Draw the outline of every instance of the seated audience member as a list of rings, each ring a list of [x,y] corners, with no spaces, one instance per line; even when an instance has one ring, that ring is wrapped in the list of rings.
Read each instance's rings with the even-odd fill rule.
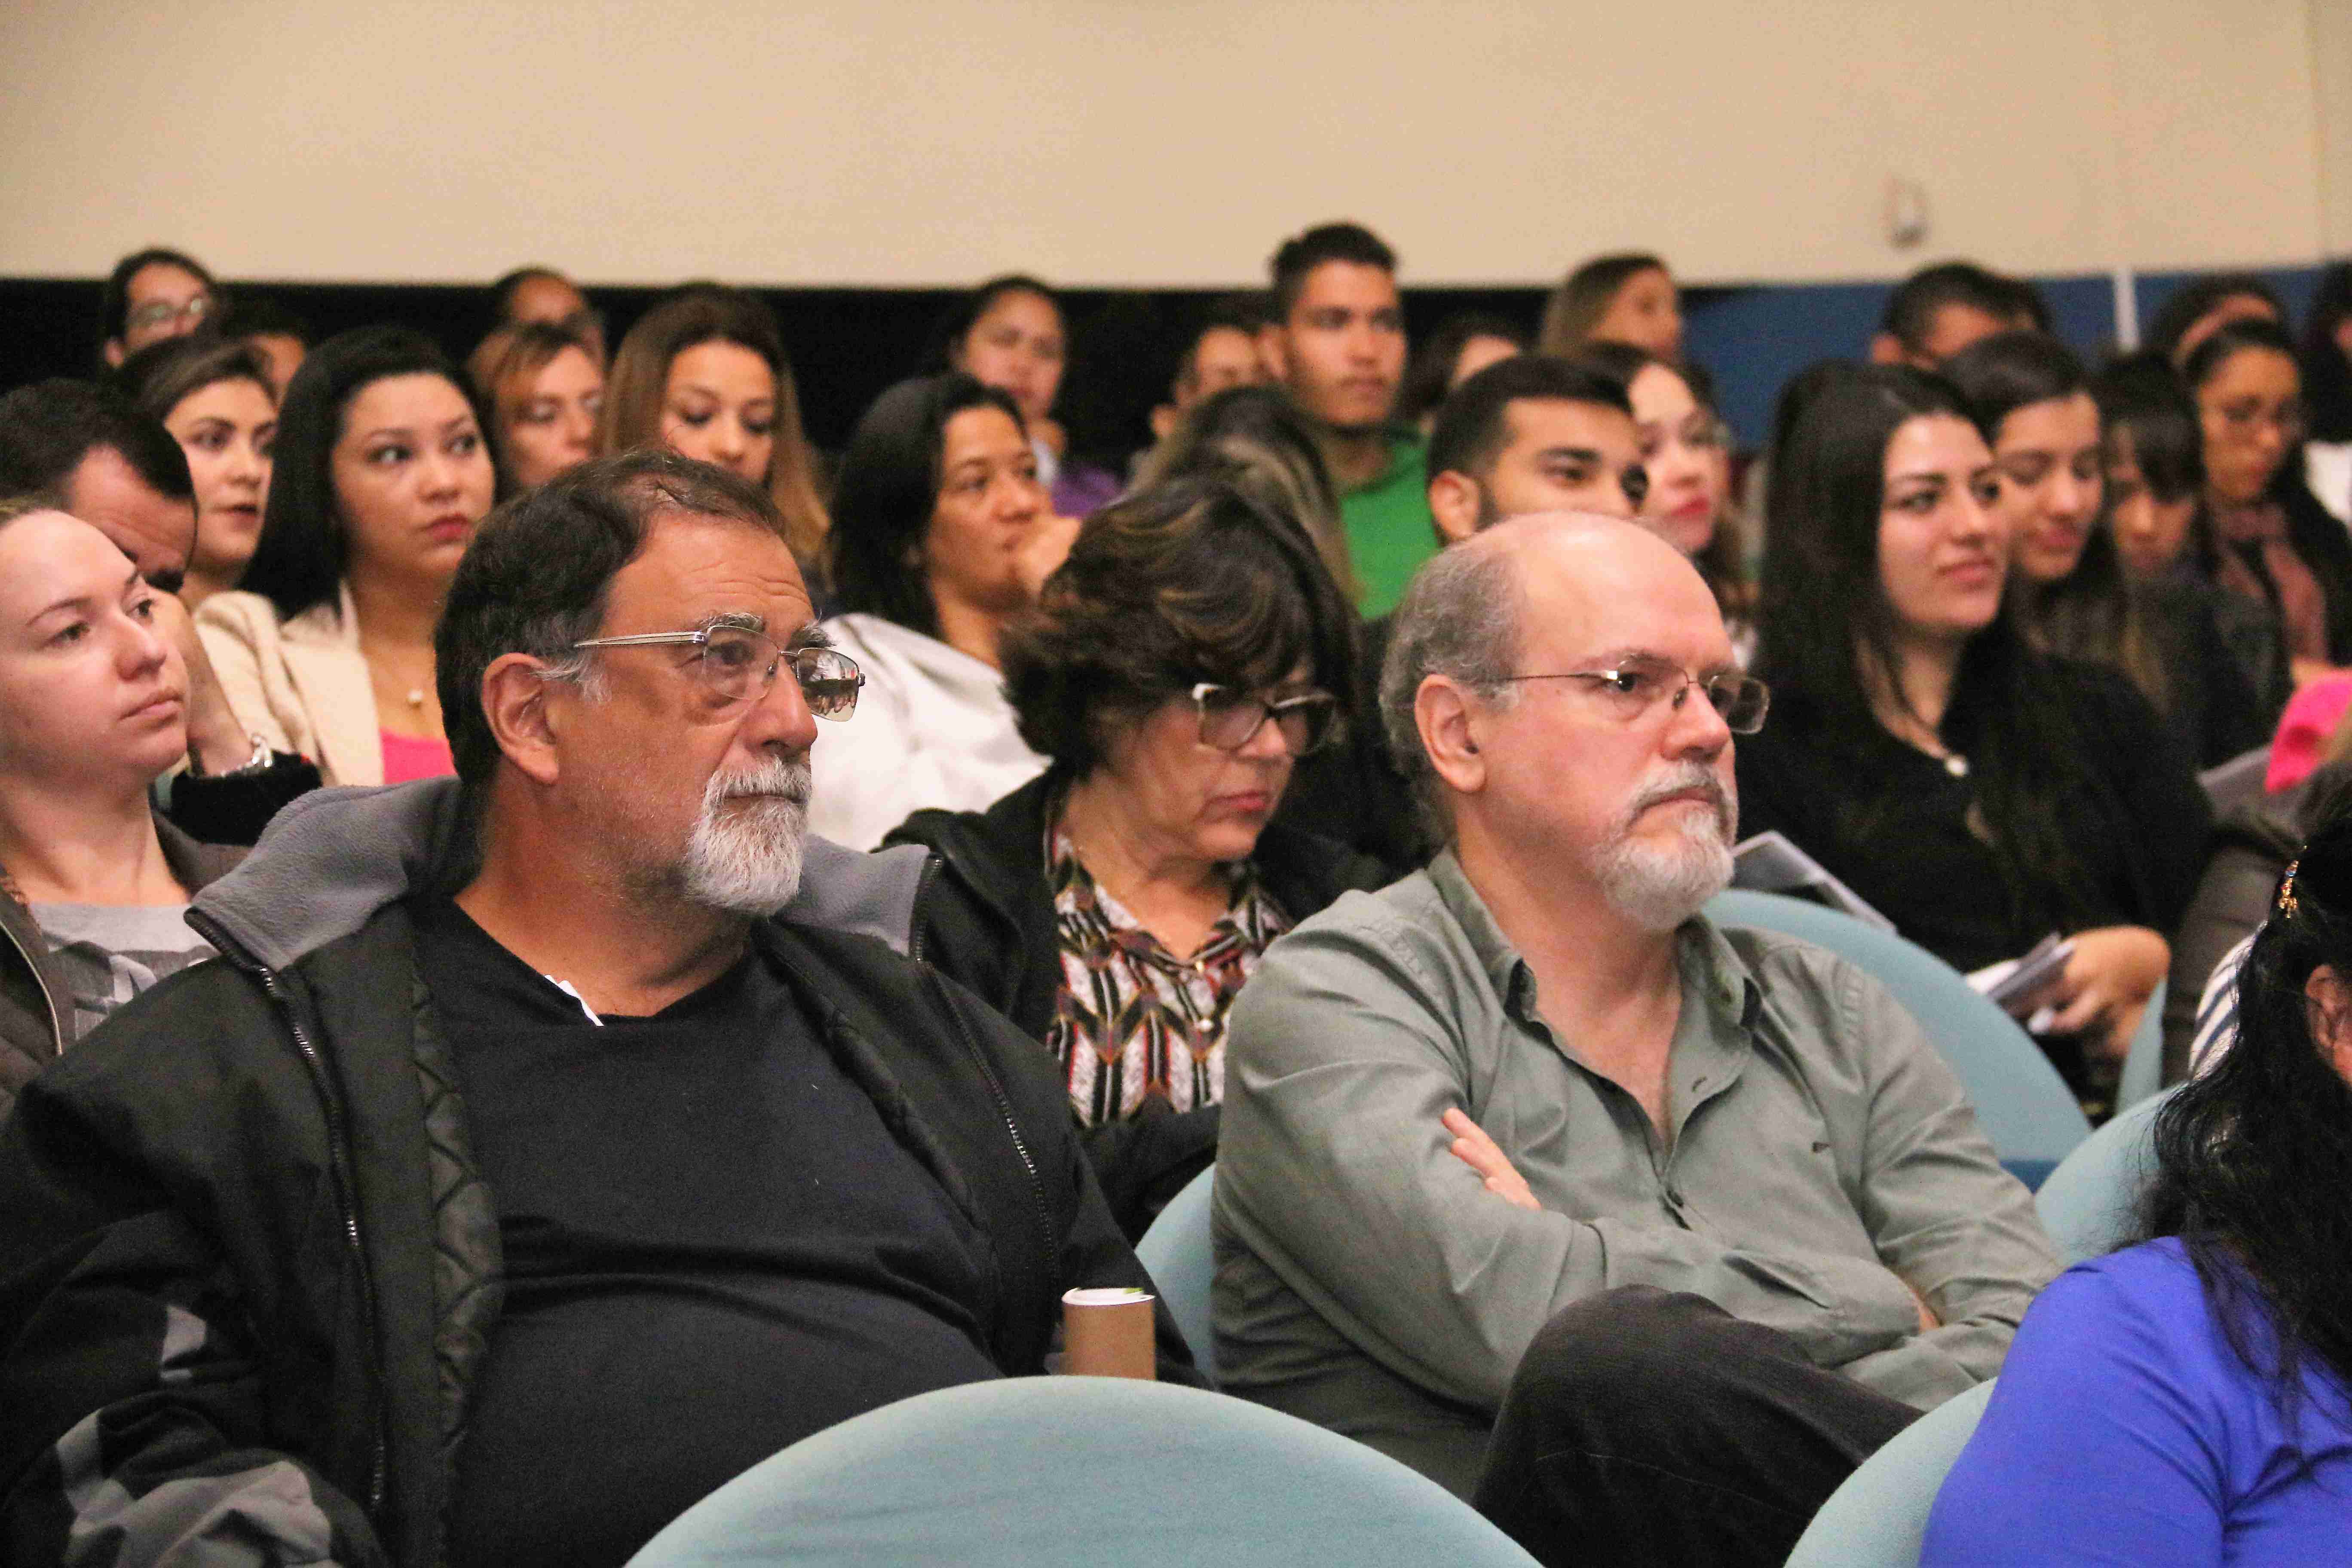
[[[864,669],[866,684],[856,717],[824,738],[813,759],[820,786],[810,821],[814,833],[851,848],[869,849],[916,810],[981,811],[1042,772],[1047,762],[1024,742],[1003,684],[1001,638],[1011,619],[1032,605],[1069,537],[1050,516],[1022,416],[1011,395],[959,372],[899,383],[879,397],[856,426],[838,473],[826,566],[843,614],[825,622],[826,634]]]
[[[1116,497],[1121,489],[1117,477],[1102,468],[1076,461],[1067,449],[1067,435],[1052,416],[1068,361],[1068,332],[1058,299],[1048,286],[1027,275],[1006,275],[983,283],[957,303],[940,330],[941,349],[934,363],[939,368],[968,374],[983,384],[1007,393],[1020,411],[1037,463],[1038,476],[1057,515],[1083,519]]]
[[[2315,1563],[2342,1559],[2352,1483],[2352,1291],[2343,1219],[2352,1167],[2352,822],[2340,812],[2324,823],[2290,868],[2238,982],[2238,1039],[2210,1071],[2181,1089],[2156,1115],[2152,1189],[2144,1201],[2139,1244],[2072,1268],[2043,1291],[2025,1318],[1986,1413],[1935,1501],[1919,1561],[1929,1567],[1994,1563]]]
[[[1454,544],[1508,517],[1557,509],[1633,518],[1648,485],[1630,404],[1622,382],[1600,371],[1547,355],[1519,355],[1469,376],[1443,405],[1428,449],[1428,502],[1441,545]],[[1361,711],[1330,755],[1309,761],[1282,813],[1286,825],[1340,838],[1402,874],[1424,863],[1438,847],[1412,804],[1411,788],[1374,711]],[[1388,647],[1389,622],[1383,616],[1364,627],[1362,665],[1370,685]]]
[[[768,490],[791,529],[791,542],[807,571],[821,557],[829,523],[817,487],[816,458],[804,435],[794,379],[772,314],[763,301],[746,291],[708,284],[690,286],[646,312],[625,337],[605,381],[597,446],[604,456],[641,447],[661,447],[729,469]]]
[[[99,359],[103,369],[117,367],[137,350],[167,338],[194,332],[217,311],[221,300],[214,278],[203,265],[180,251],[151,247],[127,256],[116,265],[102,291]]]
[[[2039,332],[2011,332],[1980,341],[1947,362],[1943,372],[1959,390],[1994,458],[2011,546],[2009,611],[2029,644],[2038,650],[2109,667],[2126,676],[2164,719],[2179,752],[2200,767],[2213,766],[2265,743],[2268,720],[2213,616],[2206,595],[2188,582],[2130,583],[2122,566],[2112,531],[2101,525],[2107,451],[2100,409],[2081,363],[2063,342]]]
[[[1538,339],[1539,353],[1570,358],[1592,342],[1626,343],[1670,363],[1678,363],[1682,355],[1683,321],[1678,289],[1665,263],[1655,256],[1637,252],[1596,257],[1572,270],[1548,300]]]
[[[2018,1316],[2054,1268],[2025,1191],[2001,1170],[1957,1081],[1910,1017],[1878,984],[1832,954],[1773,932],[1718,929],[1699,911],[1727,883],[1737,808],[1731,747],[1765,719],[1766,690],[1738,671],[1713,598],[1689,563],[1645,530],[1612,520],[1538,516],[1507,522],[1424,566],[1399,611],[1381,690],[1391,742],[1449,841],[1429,868],[1305,921],[1266,956],[1234,1009],[1213,1215],[1219,1358],[1224,1387],[1366,1441],[1466,1495],[1545,1563],[1780,1563],[1811,1512],[1859,1461],[1923,1410],[1994,1374]]]
[[[1463,380],[1497,362],[1530,351],[1523,330],[1492,313],[1473,311],[1448,317],[1412,354],[1399,392],[1395,414],[1398,422],[1411,425],[1425,439],[1445,398]]]
[[[587,342],[568,329],[540,322],[520,322],[493,331],[476,349],[466,367],[478,399],[488,413],[494,455],[507,491],[531,488],[562,474],[593,456],[605,382],[600,361]]]
[[[240,290],[230,305],[222,324],[222,335],[250,347],[263,357],[270,376],[273,400],[281,396],[314,340],[310,324],[273,297]]]
[[[1286,394],[1269,385],[1233,386],[1198,403],[1139,466],[1134,487],[1138,491],[1183,475],[1221,478],[1305,531],[1341,593],[1352,602],[1354,588],[1339,500],[1314,431]]]
[[[195,917],[224,957],[159,985],[26,1089],[0,1135],[0,1383],[12,1397],[0,1434],[0,1525],[19,1564],[77,1563],[97,1531],[118,1560],[618,1565],[686,1506],[796,1439],[898,1398],[951,1384],[1042,1372],[1066,1287],[1149,1285],[1104,1207],[1038,1046],[956,988],[869,938],[774,916],[841,867],[803,835],[814,711],[837,718],[857,700],[853,668],[821,647],[782,520],[762,490],[708,466],[650,451],[597,462],[509,502],[467,555],[439,630],[439,676],[461,780],[306,802],[243,868],[198,895]],[[1179,1337],[1162,1313],[1163,1376],[1190,1379]]]
[[[433,628],[457,563],[493,498],[494,474],[476,412],[456,370],[432,342],[407,329],[376,326],[340,334],[319,346],[298,373],[282,405],[265,528],[239,590],[210,597],[197,617],[206,649],[242,721],[271,747],[315,758],[327,784],[373,785],[450,773],[452,763],[436,686]]]
[[[982,812],[916,812],[890,840],[924,844],[939,860],[915,908],[916,951],[1047,1046],[1114,1214],[1133,1236],[1214,1156],[1229,1007],[1272,941],[1348,889],[1385,883],[1384,868],[1340,845],[1270,823],[1297,760],[1320,746],[1342,717],[1352,679],[1352,614],[1296,525],[1217,481],[1184,479],[1143,490],[1097,513],[1045,586],[1038,609],[1004,636],[1005,682],[1025,741],[1053,762],[1046,773]]]
[[[583,341],[601,370],[608,355],[603,314],[593,308],[583,291],[564,274],[545,267],[529,266],[505,274],[491,285],[491,329],[530,321],[561,327]]]
[[[2300,365],[2305,421],[2305,475],[2307,488],[2339,521],[2352,525],[2352,262],[2338,262],[2324,269],[2300,342]]]
[[[1269,370],[1318,429],[1340,500],[1359,607],[1369,617],[1391,608],[1415,567],[1433,552],[1423,445],[1413,434],[1391,423],[1407,351],[1394,252],[1370,231],[1350,222],[1312,227],[1285,243],[1271,259],[1271,319],[1259,342]]]
[[[2159,356],[2142,353],[2116,358],[2093,379],[2091,386],[2106,433],[2105,488],[2110,530],[2128,575],[2139,582],[2190,579],[2211,573],[2199,562],[2211,553],[2210,532],[2200,526],[2199,512],[2204,487],[2202,437],[2197,406],[2173,368]]]
[[[173,779],[166,813],[182,832],[208,844],[251,844],[280,805],[320,784],[317,766],[289,751],[275,750],[240,718],[175,591],[184,585],[199,539],[195,494],[186,457],[169,431],[110,388],[56,378],[0,395],[0,498],[31,498],[70,513],[105,534],[153,587],[167,595],[154,605],[157,622],[174,647],[185,676],[186,770]]]
[[[182,920],[190,895],[233,865],[236,854],[197,844],[152,811],[149,785],[186,754],[185,671],[157,615],[160,595],[116,545],[88,523],[31,502],[0,504],[0,925],[9,940],[0,950],[0,1121],[24,1084],[135,994],[212,951]]]
[[[1235,387],[1257,385],[1268,379],[1256,339],[1265,321],[1262,300],[1255,294],[1229,296],[1212,304],[1199,319],[1171,380],[1169,402],[1153,407],[1149,421],[1156,442],[1168,439],[1192,408],[1219,393]]]
[[[2178,366],[2184,365],[2197,348],[2219,328],[2237,321],[2261,321],[2284,330],[2287,317],[2276,293],[2260,279],[2247,274],[2217,274],[2200,277],[2178,288],[2153,314],[2142,345]]]
[[[2000,275],[1970,262],[1955,260],[1927,267],[1910,275],[1892,291],[1883,315],[1881,330],[1870,343],[1869,359],[1880,364],[1906,364],[1931,371],[1971,343],[2000,332],[2017,330],[2051,331],[2047,308],[2031,283]]]
[[[135,353],[118,373],[119,384],[143,414],[162,424],[177,439],[189,468],[197,509],[194,544],[178,595],[193,611],[211,595],[235,587],[257,543],[268,490],[277,424],[277,389],[266,360],[245,342],[193,336],[167,340]]]
[[[2002,606],[2011,552],[2011,515],[2000,504],[2000,472],[1958,392],[1941,378],[1904,367],[1872,367],[1824,385],[1799,416],[1773,471],[1759,672],[1774,684],[1774,723],[1738,752],[1747,831],[1780,830],[1919,944],[1964,972],[2020,956],[2053,931],[2073,939],[2073,956],[2057,982],[2020,1011],[2053,1010],[2041,1044],[2080,1097],[2098,1107],[2169,957],[2167,942],[2197,880],[2210,821],[2205,796],[2145,699],[2114,670],[2035,653]]]
[[[1755,596],[1730,497],[1729,440],[1703,370],[1679,365],[1626,343],[1602,340],[1587,344],[1578,359],[1625,386],[1635,423],[1642,465],[1647,482],[1637,519],[1689,557],[1713,590],[1743,663],[1753,656]]]
[[[1562,510],[1625,517],[1637,515],[1650,485],[1640,455],[1641,439],[1624,383],[1609,373],[1539,353],[1504,360],[1465,380],[1441,408],[1427,453],[1427,503],[1440,543],[1456,543],[1499,521],[1530,512]]]
[[[2302,422],[2300,377],[2291,342],[2274,322],[2242,318],[2213,329],[2187,358],[2183,374],[2197,405],[2203,437],[2204,512],[2215,542],[2217,586],[2262,615],[2276,647],[2250,674],[2283,662],[2295,686],[2352,661],[2352,540],[2305,486],[2299,458]],[[2255,651],[2250,643],[2241,648],[2242,658]]]

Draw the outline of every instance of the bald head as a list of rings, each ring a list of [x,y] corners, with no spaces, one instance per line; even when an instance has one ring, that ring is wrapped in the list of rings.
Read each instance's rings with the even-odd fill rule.
[[[1668,659],[1694,672],[1730,667],[1735,658],[1713,595],[1688,559],[1637,522],[1591,513],[1556,511],[1524,515],[1496,524],[1431,559],[1417,574],[1396,614],[1380,689],[1384,728],[1398,764],[1413,782],[1432,827],[1451,830],[1448,791],[1430,765],[1415,710],[1423,686],[1436,677],[1489,708],[1509,707],[1524,689],[1514,677],[1605,668],[1628,655]]]

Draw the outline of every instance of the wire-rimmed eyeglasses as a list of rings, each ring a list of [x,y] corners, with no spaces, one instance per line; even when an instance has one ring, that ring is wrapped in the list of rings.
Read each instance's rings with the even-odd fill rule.
[[[1626,658],[1606,669],[1509,676],[1507,681],[1570,679],[1590,683],[1619,718],[1628,722],[1642,717],[1664,700],[1678,711],[1690,688],[1699,688],[1729,730],[1736,734],[1753,734],[1761,730],[1769,706],[1769,689],[1764,681],[1731,669],[1697,677],[1668,660],[1637,656]]]

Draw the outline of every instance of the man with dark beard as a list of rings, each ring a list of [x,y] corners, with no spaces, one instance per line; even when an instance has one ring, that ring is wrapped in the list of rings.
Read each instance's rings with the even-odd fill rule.
[[[1706,583],[1674,548],[1632,522],[1549,513],[1497,523],[1424,565],[1399,608],[1381,685],[1383,720],[1446,848],[1423,871],[1308,919],[1267,953],[1234,1011],[1214,1214],[1219,1364],[1225,1387],[1377,1446],[1467,1496],[1546,1563],[1779,1563],[1814,1510],[1856,1464],[1922,1411],[1995,1374],[2021,1314],[2056,1268],[2026,1191],[2001,1170],[1951,1073],[1885,989],[1830,952],[1769,931],[1716,927],[1700,910],[1729,880],[1736,816],[1732,738],[1761,727],[1769,694],[1740,671]]]
[[[682,1509],[774,1450],[887,1401],[954,1384],[1040,1372],[1067,1287],[1146,1285],[1072,1138],[1060,1085],[1032,1041],[929,970],[849,928],[881,929],[894,867],[803,838],[811,744],[857,700],[856,668],[822,643],[781,521],[766,495],[719,469],[664,454],[598,461],[512,502],[484,523],[454,582],[437,639],[437,674],[460,781],[314,795],[289,809],[240,874],[208,888],[190,916],[224,956],[160,984],[26,1088],[0,1141],[0,1530],[13,1563],[62,1562],[102,1536],[110,1562],[282,1561],[423,1564],[620,1563]],[[1163,1313],[1167,1373],[1191,1375]]]

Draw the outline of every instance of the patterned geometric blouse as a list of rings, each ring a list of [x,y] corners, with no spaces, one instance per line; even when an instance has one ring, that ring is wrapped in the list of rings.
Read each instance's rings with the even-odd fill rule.
[[[1225,1025],[1232,1003],[1268,945],[1294,923],[1264,891],[1249,860],[1234,863],[1233,901],[1190,959],[1177,958],[1093,879],[1057,826],[1047,829],[1047,875],[1055,913],[1064,981],[1046,1043],[1065,1069],[1071,1102],[1082,1125],[1093,1127],[1133,1116],[1149,1097],[1161,1098],[1179,1112],[1222,1100]]]

